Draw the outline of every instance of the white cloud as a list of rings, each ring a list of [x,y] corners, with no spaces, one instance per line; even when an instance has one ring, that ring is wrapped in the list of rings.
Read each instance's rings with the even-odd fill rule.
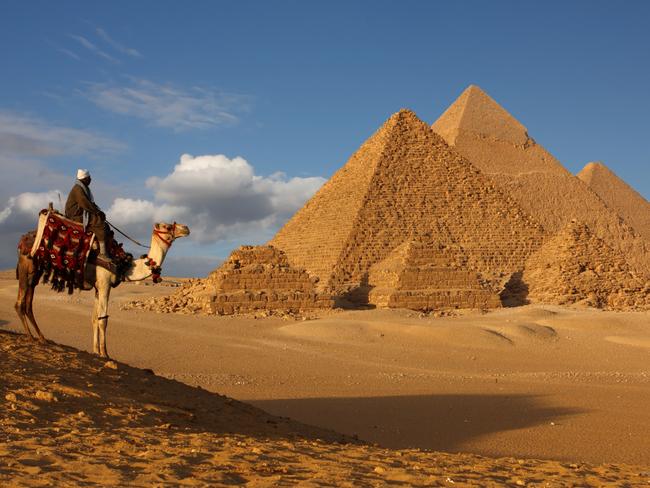
[[[132,57],[142,57],[142,54],[140,52],[133,48],[128,47],[116,40],[109,36],[107,32],[102,28],[96,26],[95,30],[98,36],[108,44],[120,53],[125,54]]]
[[[123,144],[90,131],[53,124],[37,118],[5,111],[0,111],[0,154],[5,154],[41,157],[65,154],[78,155],[86,155],[101,152],[114,152],[124,148]]]
[[[267,177],[256,175],[254,169],[245,159],[238,157],[231,159],[223,155],[192,156],[185,153],[171,173],[163,177],[151,177],[146,184],[154,191],[154,201],[127,199],[117,199],[107,213],[117,226],[124,225],[137,232],[135,226],[156,220],[177,221],[190,225],[193,238],[204,244],[234,237],[258,240],[262,237],[267,237],[302,205],[326,180],[320,177],[296,178],[288,179],[280,173]]]
[[[31,230],[35,225],[38,218],[38,212],[42,209],[47,207],[49,202],[54,203],[56,207],[60,193],[57,189],[52,191],[38,193],[28,192],[22,193],[9,199],[7,204],[0,212],[0,221],[3,231]]]
[[[171,128],[177,131],[192,129],[202,129],[233,124],[239,121],[236,113],[248,110],[248,98],[240,95],[227,94],[211,88],[193,87],[185,89],[169,84],[158,84],[145,79],[129,78],[127,84],[119,85],[112,83],[90,83],[85,93],[86,97],[98,106],[115,113],[132,116],[143,119],[156,126]]]
[[[79,43],[83,47],[90,51],[96,55],[105,59],[113,63],[118,64],[120,61],[115,58],[102,50],[92,42],[83,36],[70,34],[69,37],[73,39]]]

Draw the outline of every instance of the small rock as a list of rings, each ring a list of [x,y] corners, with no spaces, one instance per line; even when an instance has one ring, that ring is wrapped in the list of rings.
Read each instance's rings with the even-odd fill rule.
[[[58,401],[58,400],[55,395],[50,392],[39,390],[35,393],[35,398],[39,400],[50,402],[54,402]]]
[[[17,400],[17,396],[12,392],[5,394],[5,400],[9,401],[10,402],[16,402]]]
[[[253,447],[251,450],[252,453],[255,454],[259,455],[262,454],[262,450],[261,449],[257,447]]]
[[[115,361],[111,360],[109,360],[104,364],[104,368],[109,368],[115,370],[119,369],[118,368],[118,364]]]
[[[525,481],[521,480],[516,480],[516,482],[515,482],[517,486],[524,486],[526,485]]]
[[[378,466],[374,468],[374,472],[378,474],[384,474],[386,470],[383,468],[379,466]]]

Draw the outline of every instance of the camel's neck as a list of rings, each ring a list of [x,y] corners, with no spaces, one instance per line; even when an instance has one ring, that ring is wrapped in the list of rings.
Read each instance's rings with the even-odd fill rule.
[[[153,262],[155,267],[161,266],[165,259],[167,253],[169,249],[169,245],[165,243],[155,234],[152,234],[150,250],[146,258],[141,258],[134,261],[132,266],[126,274],[125,279],[127,281],[140,281],[150,277],[152,274],[152,268],[146,264],[149,262]]]

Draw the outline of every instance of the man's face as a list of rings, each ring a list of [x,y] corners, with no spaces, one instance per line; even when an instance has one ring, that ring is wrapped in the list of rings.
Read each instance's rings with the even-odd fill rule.
[[[90,176],[89,176],[79,180],[87,186],[91,183],[92,180]]]

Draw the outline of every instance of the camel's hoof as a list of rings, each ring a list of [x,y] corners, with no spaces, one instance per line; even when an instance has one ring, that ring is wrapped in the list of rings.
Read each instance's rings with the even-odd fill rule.
[[[46,338],[44,337],[40,337],[37,339],[39,343],[44,344],[48,344],[48,342]]]

